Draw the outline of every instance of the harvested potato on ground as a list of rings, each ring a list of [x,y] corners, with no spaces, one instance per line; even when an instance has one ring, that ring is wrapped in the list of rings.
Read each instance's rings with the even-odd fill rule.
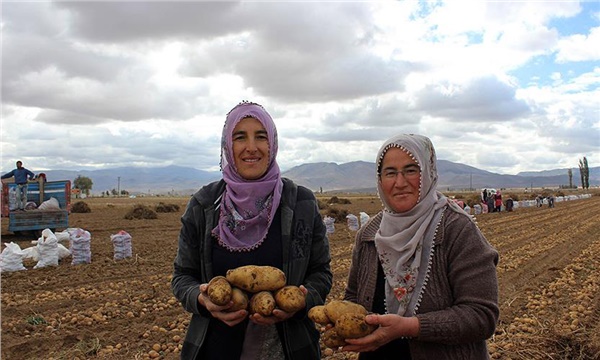
[[[261,291],[275,291],[285,286],[286,282],[286,277],[282,270],[275,267],[269,266],[246,265],[233,269],[228,270],[226,276],[227,280],[234,286],[253,293],[257,293]]]
[[[338,347],[346,345],[346,343],[342,337],[340,337],[335,328],[336,327],[334,327],[325,331],[322,336],[322,340],[324,345],[329,348],[338,348]]]
[[[230,284],[224,276],[215,276],[208,284],[207,293],[209,298],[214,304],[222,306],[227,304],[231,301],[232,295],[232,288]]]
[[[253,295],[250,300],[250,313],[252,314],[256,313],[260,314],[264,316],[271,316],[274,309],[275,309],[276,303],[274,298],[271,292],[267,291],[262,291]]]
[[[278,290],[274,293],[274,297],[278,308],[286,312],[290,313],[294,313],[300,310],[305,308],[306,305],[305,296],[301,289],[297,286],[292,285],[288,285]]]
[[[378,327],[365,323],[365,314],[349,313],[345,313],[340,316],[337,320],[335,324],[335,328],[338,335],[339,336],[344,339],[351,339],[363,337],[373,332]]]
[[[245,310],[248,308],[249,300],[247,294],[242,290],[238,288],[234,287],[232,289],[232,296],[231,301],[232,299],[233,303],[232,307],[227,310],[227,311],[231,312],[241,310]]]
[[[354,313],[366,315],[367,311],[362,305],[345,300],[333,300],[325,305],[325,312],[328,317],[332,323],[336,322],[340,316],[346,313]]]
[[[309,318],[316,323],[324,326],[328,324],[332,323],[329,319],[325,312],[325,306],[323,305],[319,305],[313,307],[309,310],[308,315]]]

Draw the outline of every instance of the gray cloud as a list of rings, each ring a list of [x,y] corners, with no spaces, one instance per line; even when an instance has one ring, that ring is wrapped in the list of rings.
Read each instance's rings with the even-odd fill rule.
[[[246,27],[238,30],[237,36],[213,39],[207,46],[199,49],[193,46],[188,47],[184,56],[185,62],[181,69],[182,75],[204,77],[216,73],[231,73],[244,77],[245,85],[254,89],[263,95],[277,100],[289,102],[344,100],[402,90],[403,77],[408,73],[409,63],[382,59],[371,54],[368,47],[372,37],[378,30],[361,10],[362,4],[347,6],[329,2],[315,11],[315,4],[286,3],[282,4],[262,4],[249,5],[248,16],[256,21],[245,22]]]
[[[515,98],[516,90],[493,77],[479,78],[470,83],[461,85],[447,83],[443,84],[429,85],[416,94],[416,109],[438,116],[449,118],[459,122],[464,120],[489,121],[508,121],[527,114],[530,110],[525,102]]]
[[[234,1],[170,2],[145,2],[128,1],[124,2],[104,2],[69,1],[54,3],[57,8],[68,11],[70,18],[70,28],[73,36],[93,42],[104,43],[130,43],[140,41],[178,39],[183,40],[201,37],[213,37],[223,35],[241,28],[249,19],[242,16],[236,16],[242,4]]]
[[[384,2],[101,2],[65,1],[57,2],[3,2],[2,85],[2,167],[12,168],[16,156],[35,168],[79,168],[177,164],[202,169],[218,167],[219,135],[226,112],[242,98],[262,102],[274,116],[285,146],[280,153],[282,168],[308,161],[371,161],[382,140],[398,132],[421,132],[431,137],[439,151],[450,160],[498,171],[514,171],[554,167],[587,154],[593,166],[598,154],[598,99],[600,79],[592,62],[599,57],[593,45],[600,33],[594,25],[576,33],[566,31],[551,21],[560,17],[562,23],[584,20],[593,14],[591,3],[559,3],[519,4],[483,3],[481,16],[462,16],[461,3],[415,3],[398,12]],[[591,65],[571,67],[569,75],[552,82],[563,67],[554,67],[556,62],[585,61]],[[526,78],[511,78],[530,69],[535,60],[537,70]],[[522,86],[536,75],[536,84]],[[485,139],[491,139],[486,146],[478,145]]]

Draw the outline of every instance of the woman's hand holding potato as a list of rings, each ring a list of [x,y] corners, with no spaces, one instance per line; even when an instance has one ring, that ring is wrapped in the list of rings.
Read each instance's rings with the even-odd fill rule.
[[[324,345],[330,348],[337,349],[343,346],[342,350],[353,351],[372,351],[383,344],[378,345],[371,350],[366,350],[361,342],[364,341],[366,346],[370,346],[387,337],[384,332],[381,337],[373,336],[380,324],[379,320],[372,315],[368,315],[366,308],[362,305],[345,300],[333,300],[324,305],[315,306],[309,310],[308,317],[314,322],[321,327],[322,337]],[[361,350],[356,350],[351,346],[357,346]],[[356,339],[355,343],[350,339]]]
[[[218,305],[211,301],[210,297],[208,295],[208,284],[200,284],[200,295],[198,296],[198,300],[199,304],[207,309],[211,314],[215,318],[222,321],[229,326],[234,326],[238,324],[244,320],[248,314],[247,310],[230,311],[229,309],[234,305],[233,301],[229,301],[226,305]]]
[[[250,313],[250,320],[258,324],[269,325],[288,319],[296,313],[306,307],[306,297],[308,290],[303,286],[286,285],[286,277],[282,270],[271,266],[248,265],[228,270],[225,276],[214,276],[209,283],[200,285],[201,293],[198,298],[199,303],[203,306],[216,318],[224,322],[230,326],[234,326],[244,320],[246,316]]]
[[[343,351],[364,352],[373,351],[395,339],[405,336],[410,337],[415,337],[419,335],[420,326],[418,318],[414,317],[404,317],[394,314],[387,314],[383,315],[377,314],[370,314],[365,317],[365,322],[370,325],[378,326],[376,330],[370,334],[361,338],[351,339],[345,339],[347,344],[342,348]]]
[[[287,312],[277,307],[271,312],[273,313],[269,316],[264,316],[257,312],[250,315],[249,319],[257,324],[264,325],[271,325],[288,319],[295,315],[296,312],[302,309],[298,309],[292,312]],[[305,298],[308,291],[303,285],[300,285],[299,288]]]

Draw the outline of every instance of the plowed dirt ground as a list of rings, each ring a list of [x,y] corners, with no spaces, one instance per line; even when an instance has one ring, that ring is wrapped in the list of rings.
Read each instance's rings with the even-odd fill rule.
[[[143,359],[147,358],[176,359],[190,317],[175,300],[170,289],[170,280],[180,224],[179,220],[188,198],[92,198],[84,200],[91,208],[91,213],[74,213],[70,215],[70,227],[87,229],[91,234],[92,263],[72,266],[70,257],[61,261],[59,266],[33,269],[35,263],[29,260],[24,263],[28,270],[1,274],[1,358],[5,360],[50,359]],[[481,214],[476,219],[486,238],[497,248],[501,256],[498,268],[500,291],[501,319],[495,335],[489,342],[491,357],[497,359],[600,359],[600,195],[586,199],[556,203],[556,207],[522,208],[512,212]],[[335,233],[330,237],[334,285],[327,300],[342,298],[355,234],[343,223],[337,223]],[[137,203],[155,207],[159,202],[180,205],[180,212],[158,213],[158,219],[128,220],[123,218]],[[380,208],[380,201],[374,196],[337,196],[351,200],[351,205],[330,205],[357,214],[361,210],[373,216]],[[114,249],[109,236],[125,229],[132,236],[133,258],[117,261],[113,260]],[[2,242],[16,242],[23,248],[32,246],[33,236],[17,236],[7,231],[7,218],[2,218]],[[324,359],[353,359],[357,354],[335,353],[326,349]]]

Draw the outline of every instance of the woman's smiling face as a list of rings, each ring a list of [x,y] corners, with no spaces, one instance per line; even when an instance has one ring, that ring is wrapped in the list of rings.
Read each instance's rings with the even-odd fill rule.
[[[234,163],[238,173],[241,177],[247,180],[255,180],[261,178],[267,171],[269,164],[269,148],[268,135],[266,130],[258,119],[250,117],[240,120],[235,127],[232,135]]]
[[[386,201],[394,212],[401,213],[411,210],[419,201],[421,177],[420,169],[418,163],[407,153],[401,149],[396,147],[391,147],[385,154],[381,164],[379,179],[382,191]]]

